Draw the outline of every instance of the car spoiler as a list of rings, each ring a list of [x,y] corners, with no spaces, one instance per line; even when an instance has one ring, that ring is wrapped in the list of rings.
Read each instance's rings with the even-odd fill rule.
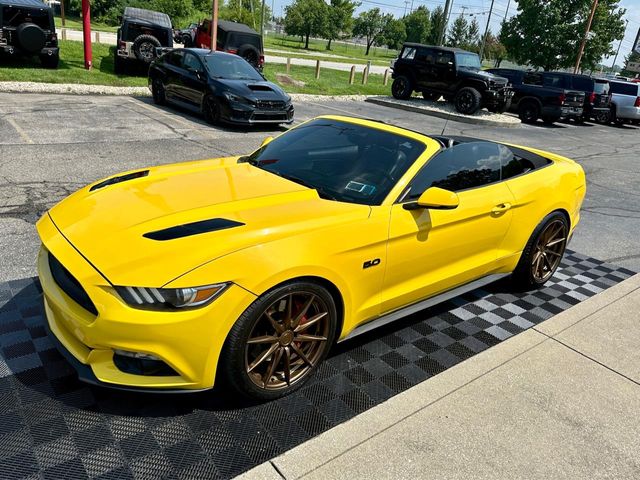
[[[157,47],[155,48],[156,56],[159,57],[163,55],[174,49],[175,48],[169,47]]]

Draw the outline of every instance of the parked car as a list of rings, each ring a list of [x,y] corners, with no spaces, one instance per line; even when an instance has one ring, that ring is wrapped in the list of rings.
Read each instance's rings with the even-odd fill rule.
[[[556,87],[545,86],[542,73],[511,69],[488,69],[489,72],[502,76],[508,79],[514,92],[509,111],[516,112],[523,123],[534,123],[541,118],[545,124],[552,124],[562,118],[577,118],[583,115],[585,93]]]
[[[611,101],[610,116],[609,120],[619,125],[626,123],[630,123],[636,125],[640,123],[640,83],[613,81],[609,81],[612,95]]]
[[[22,56],[38,56],[44,68],[58,68],[59,58],[58,40],[55,28],[53,9],[39,0],[0,0],[0,54],[13,57]]]
[[[264,68],[264,56],[263,43],[260,34],[245,24],[222,20],[218,20],[217,41],[216,50],[238,55],[243,58],[255,68],[261,70]],[[211,49],[211,20],[205,19],[198,25],[195,38],[195,46],[200,48]]]
[[[516,289],[538,289],[552,277],[577,226],[586,189],[584,171],[578,163],[556,154],[477,139],[433,137],[382,123],[343,116],[322,116],[296,126],[247,155],[144,168],[110,177],[82,188],[53,207],[36,224],[42,245],[37,264],[50,338],[78,371],[80,379],[107,387],[156,391],[196,391],[211,388],[269,401],[296,391],[312,377],[336,341],[346,340],[502,278]],[[225,54],[213,53],[208,58],[225,58]]]
[[[477,54],[456,48],[450,48],[431,46],[414,43],[405,43],[398,57],[392,64],[392,95],[398,99],[408,99],[415,90],[421,92],[426,100],[438,100],[442,95],[449,101],[453,101],[455,108],[461,113],[470,115],[485,106],[492,112],[504,112],[508,107],[513,91],[507,86],[507,79],[481,70],[481,63]]]
[[[604,80],[596,80],[591,76],[562,72],[541,72],[544,86],[560,88],[570,91],[580,91],[585,93],[583,108],[583,114],[580,116],[573,117],[575,121],[580,123],[591,118],[601,117],[609,111],[610,103],[608,88]]]
[[[157,58],[157,47],[173,48],[173,31],[171,21],[168,15],[159,12],[126,6],[121,24],[117,31],[117,45],[115,53],[114,66],[115,73],[123,73],[128,65],[137,64],[146,67]]]
[[[182,44],[186,47],[193,47],[195,44],[195,38],[197,30],[198,24],[196,23],[191,23],[189,26],[183,29],[175,29],[173,32],[174,38],[174,42]]]
[[[278,86],[268,81],[251,65],[239,56],[222,52],[212,52],[206,49],[187,48],[189,49],[174,49],[163,55],[151,64],[148,79],[155,103],[162,104],[167,100],[201,112],[209,123],[215,124],[221,122],[250,125],[261,123],[283,124],[293,123],[294,109],[290,97]]]

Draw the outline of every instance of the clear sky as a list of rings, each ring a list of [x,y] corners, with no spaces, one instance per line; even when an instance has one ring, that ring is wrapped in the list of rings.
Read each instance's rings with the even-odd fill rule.
[[[390,13],[397,17],[401,17],[405,12],[409,12],[412,5],[414,9],[421,5],[425,5],[430,10],[440,5],[444,6],[446,0],[361,0],[361,5],[355,13],[377,7],[386,13]],[[640,0],[621,0],[619,5],[627,10],[625,17],[629,22],[625,37],[622,42],[617,63],[621,66],[626,55],[630,52],[640,25]],[[473,15],[477,17],[482,29],[486,26],[491,0],[453,0],[452,18],[463,12],[467,15]],[[497,33],[500,27],[500,22],[507,16],[511,16],[517,12],[517,0],[494,0],[494,7],[490,25],[493,32]],[[291,4],[294,0],[266,0],[269,4],[273,3],[275,16],[282,16],[285,6]],[[613,61],[613,57],[604,60],[607,66]],[[613,46],[617,48],[617,44]]]

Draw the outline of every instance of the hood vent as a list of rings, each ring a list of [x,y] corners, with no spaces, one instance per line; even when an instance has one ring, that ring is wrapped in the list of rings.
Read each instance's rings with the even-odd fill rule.
[[[274,90],[273,89],[267,85],[262,85],[256,84],[258,85],[247,85],[248,88],[253,91],[266,91],[270,92]]]
[[[146,238],[159,241],[163,241],[175,239],[227,229],[245,225],[244,223],[234,221],[222,218],[210,219],[172,227],[165,229],[147,233],[143,235]]]
[[[90,192],[96,190],[112,185],[131,180],[138,178],[146,177],[150,170],[144,170],[110,178],[94,185],[90,188]]]

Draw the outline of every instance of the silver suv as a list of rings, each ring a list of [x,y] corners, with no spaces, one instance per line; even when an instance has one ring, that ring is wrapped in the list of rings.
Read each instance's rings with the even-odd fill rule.
[[[611,103],[611,115],[610,120],[619,125],[626,123],[640,124],[640,83],[635,83],[620,81],[616,81],[610,80],[610,91],[612,96]]]

